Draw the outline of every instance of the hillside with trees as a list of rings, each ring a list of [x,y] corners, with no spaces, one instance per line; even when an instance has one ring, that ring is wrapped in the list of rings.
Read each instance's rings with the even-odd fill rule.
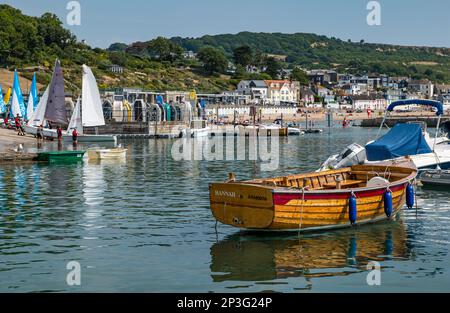
[[[256,54],[286,55],[286,65],[291,68],[296,65],[308,69],[334,69],[340,72],[359,73],[363,72],[372,73],[384,73],[393,76],[410,76],[415,79],[427,78],[439,82],[450,82],[450,48],[415,47],[367,43],[363,40],[356,42],[346,41],[336,38],[303,33],[288,34],[276,33],[262,33],[243,32],[236,34],[228,34],[212,36],[207,35],[199,38],[187,38],[175,37],[170,40],[187,50],[198,51],[205,46],[211,46],[222,50],[229,59],[234,57],[236,49],[246,48],[241,52],[249,54],[251,50]],[[241,64],[249,63],[248,58],[236,60]]]
[[[19,10],[7,5],[0,5],[0,66],[9,70],[18,69],[20,76],[31,78],[34,71],[38,71],[37,79],[42,85],[46,85],[50,80],[53,66],[56,59],[60,59],[63,67],[67,90],[75,93],[79,92],[81,85],[81,64],[87,64],[92,68],[101,89],[113,89],[123,87],[133,87],[164,91],[165,90],[190,90],[195,89],[201,92],[218,92],[233,88],[228,77],[221,75],[212,75],[203,70],[201,63],[182,59],[183,48],[169,40],[161,37],[146,43],[130,45],[118,44],[114,45],[108,50],[91,47],[79,41],[71,32],[64,28],[62,23],[55,14],[47,13],[39,17],[26,16]],[[112,65],[124,66],[124,74],[112,73],[109,69]],[[143,54],[142,47],[146,48]]]
[[[38,71],[38,82],[44,85],[49,82],[53,65],[57,58],[61,59],[64,70],[67,90],[75,93],[79,92],[81,81],[81,64],[87,64],[92,68],[102,89],[114,89],[122,87],[135,87],[161,91],[168,90],[190,90],[194,89],[198,92],[217,92],[233,89],[241,79],[275,79],[279,77],[298,80],[304,84],[309,83],[303,69],[334,69],[340,72],[355,73],[381,73],[393,76],[409,76],[415,79],[428,78],[439,83],[450,83],[450,48],[411,47],[348,41],[311,34],[253,33],[248,32],[193,38],[174,37],[169,39],[161,37],[148,41],[130,44],[114,43],[107,49],[93,48],[77,39],[70,31],[64,28],[62,22],[53,13],[46,13],[39,17],[26,16],[19,10],[7,5],[0,5],[0,66],[10,71],[17,68],[23,77],[31,78],[33,71]],[[124,72],[120,74],[109,71],[112,65],[123,66]],[[281,71],[288,68],[292,71]],[[195,54],[189,55],[192,50]]]

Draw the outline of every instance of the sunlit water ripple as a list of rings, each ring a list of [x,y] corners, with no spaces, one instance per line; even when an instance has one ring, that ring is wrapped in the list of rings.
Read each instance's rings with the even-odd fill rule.
[[[450,277],[449,273],[450,191],[418,189],[418,210],[406,210],[397,221],[333,232],[305,235],[257,235],[240,232],[230,227],[219,225],[217,235],[214,228],[215,222],[209,210],[208,182],[226,179],[228,172],[236,172],[241,179],[315,170],[326,157],[353,142],[365,143],[374,136],[376,130],[354,128],[296,138],[280,139],[280,169],[275,172],[260,172],[259,162],[247,161],[174,161],[171,156],[172,140],[126,141],[122,143],[130,150],[126,162],[83,163],[74,165],[1,165],[0,171],[0,292],[66,291],[197,292],[244,292],[277,291],[284,292],[321,291],[355,292],[450,291]],[[366,264],[370,261],[379,261],[382,267],[382,284],[378,287],[368,287]],[[81,286],[66,285],[66,264],[73,259],[81,264]]]

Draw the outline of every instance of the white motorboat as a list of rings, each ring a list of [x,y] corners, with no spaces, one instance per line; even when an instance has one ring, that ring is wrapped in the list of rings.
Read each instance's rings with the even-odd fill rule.
[[[188,129],[186,133],[190,135],[189,136],[193,138],[204,137],[208,136],[210,129],[211,128],[207,125],[207,121],[203,120],[192,120],[190,124],[190,128]]]
[[[124,158],[126,157],[127,149],[126,149],[119,147],[118,148],[108,149],[92,148],[87,150],[88,158],[91,159],[101,159],[99,160],[108,159],[119,159]]]
[[[341,154],[331,156],[321,167],[320,170],[335,169],[355,164],[368,163],[376,163],[382,161],[396,160],[405,156],[409,156],[412,160],[418,169],[450,168],[450,140],[446,137],[440,135],[439,130],[440,120],[443,113],[443,106],[440,102],[428,100],[409,100],[395,102],[390,105],[387,110],[376,139],[366,144],[365,149],[356,144],[349,145]],[[388,115],[396,106],[415,104],[432,106],[437,109],[438,121],[438,125],[435,138],[431,139],[425,127],[418,123],[414,123],[398,124],[394,127],[385,135],[379,138],[382,128]],[[365,161],[361,160],[365,155]]]

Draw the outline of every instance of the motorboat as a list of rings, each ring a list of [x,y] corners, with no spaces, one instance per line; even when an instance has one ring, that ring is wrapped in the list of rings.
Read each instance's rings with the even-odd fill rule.
[[[189,136],[193,138],[206,137],[209,135],[210,128],[208,125],[206,120],[192,120],[190,124],[190,128],[189,129],[188,128],[186,133],[190,135]]]
[[[285,137],[289,135],[289,128],[285,127],[281,127],[281,125],[275,124],[258,124],[260,125],[239,126],[239,135],[244,136],[254,136],[265,137],[276,136]],[[299,129],[297,134],[300,135],[301,133]],[[291,132],[296,132],[293,128]]]
[[[440,102],[429,100],[407,100],[392,103],[388,108],[377,135],[376,139],[367,143],[364,148],[357,144],[353,144],[349,146],[340,154],[330,156],[322,165],[320,170],[335,169],[353,164],[372,163],[383,161],[394,160],[406,156],[410,157],[419,170],[426,169],[433,169],[437,167],[446,169],[450,167],[450,139],[440,131],[440,121],[443,114],[443,106]],[[379,136],[389,114],[396,106],[415,104],[432,106],[437,110],[438,124],[436,135],[432,139],[427,131],[425,124],[416,122],[410,123],[398,123],[383,136]],[[362,159],[365,153],[365,160]]]
[[[450,170],[435,169],[433,170],[426,170],[421,173],[419,177],[419,179],[424,186],[450,186]]]

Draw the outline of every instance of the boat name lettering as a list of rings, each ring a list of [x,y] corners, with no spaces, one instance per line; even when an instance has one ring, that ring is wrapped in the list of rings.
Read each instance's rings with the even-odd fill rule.
[[[219,190],[216,190],[215,193],[216,196],[223,196],[227,197],[236,198],[236,194],[235,192]]]
[[[248,195],[248,199],[260,201],[267,201],[267,198],[265,196],[255,195]]]

